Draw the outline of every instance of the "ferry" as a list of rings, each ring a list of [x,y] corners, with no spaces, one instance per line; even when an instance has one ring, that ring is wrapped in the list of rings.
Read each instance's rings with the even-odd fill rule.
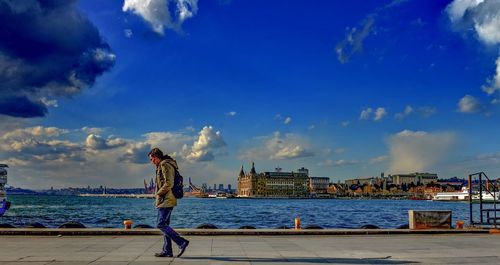
[[[469,191],[467,187],[461,187],[463,188],[459,191],[455,192],[439,192],[434,195],[432,199],[434,201],[468,201],[469,199]]]
[[[482,193],[482,198],[483,202],[488,202],[499,201],[499,194],[497,191],[494,198],[493,193],[488,192],[484,191]],[[472,200],[477,201],[481,200],[479,194],[474,194],[476,195],[472,195]]]
[[[0,164],[0,216],[3,216],[6,211],[10,208],[10,203],[7,199],[6,195],[5,186],[7,183],[7,171],[8,165],[4,164]]]
[[[440,192],[435,195],[432,199],[434,201],[469,201],[469,191],[467,187],[462,187],[461,191],[453,192]],[[492,193],[483,190],[482,194],[482,198],[483,202],[492,202],[496,201],[498,202],[500,197],[500,193],[496,193],[494,198]],[[476,202],[480,200],[480,197],[478,192],[473,192],[472,197],[472,201]]]

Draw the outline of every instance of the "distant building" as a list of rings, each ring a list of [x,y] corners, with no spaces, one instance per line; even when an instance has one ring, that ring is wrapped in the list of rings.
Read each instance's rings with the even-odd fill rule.
[[[309,180],[309,191],[312,193],[322,194],[327,193],[328,188],[330,179],[327,177],[310,177]]]
[[[378,178],[373,177],[369,177],[367,178],[358,178],[345,180],[345,184],[349,185],[347,186],[356,185],[372,184],[376,183]]]
[[[230,184],[228,184],[228,191],[231,191],[232,189],[232,185]]]
[[[223,191],[224,189],[224,185],[223,184],[219,184],[219,189],[217,190]]]
[[[305,197],[309,196],[308,187],[309,178],[308,173],[308,169],[304,168],[299,169],[297,172],[282,172],[281,169],[273,172],[269,172],[257,173],[255,169],[255,164],[252,162],[252,167],[249,173],[245,173],[242,166],[241,170],[238,176],[238,195],[245,197]]]
[[[428,184],[432,182],[437,182],[438,178],[437,174],[431,173],[421,173],[415,172],[417,173],[403,174],[399,174],[390,176],[392,180],[392,183],[396,185],[401,185],[405,184],[407,185],[412,183],[416,185],[421,184],[419,185],[424,185]]]

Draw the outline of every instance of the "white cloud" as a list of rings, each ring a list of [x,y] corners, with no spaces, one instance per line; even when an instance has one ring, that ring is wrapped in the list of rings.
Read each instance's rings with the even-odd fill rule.
[[[393,174],[400,173],[418,172],[427,171],[432,171],[432,167],[447,157],[450,153],[456,141],[455,133],[443,132],[430,133],[422,131],[416,131],[404,130],[392,136],[389,141],[390,157],[390,170]]]
[[[0,123],[0,163],[8,163],[11,167],[12,175],[17,177],[8,183],[12,185],[40,189],[52,186],[59,187],[97,185],[106,185],[116,187],[141,187],[143,178],[148,178],[154,174],[154,168],[149,163],[147,153],[154,147],[158,147],[178,160],[181,169],[186,175],[199,178],[224,180],[229,183],[233,182],[229,171],[207,163],[186,163],[187,157],[193,150],[198,151],[208,150],[214,157],[221,154],[216,151],[222,145],[221,138],[211,139],[210,127],[204,128],[197,137],[190,132],[183,133],[177,132],[152,132],[144,134],[138,139],[122,139],[106,133],[109,129],[85,127],[78,129],[68,129],[38,126],[32,127],[24,127],[26,122],[18,123],[12,118],[4,118],[0,116],[0,121],[9,122],[10,126]],[[184,145],[188,150],[182,150]],[[207,172],[212,175],[204,176]]]
[[[375,112],[374,122],[375,121],[379,121],[384,118],[387,114],[387,110],[386,112],[385,108],[379,107]]]
[[[477,39],[487,45],[500,45],[500,1],[496,0],[456,0],[449,4],[446,10],[451,21],[456,29],[468,33],[472,27]],[[498,57],[496,61],[496,72],[494,76],[488,80],[487,84],[482,86],[482,90],[489,95],[491,95],[500,90],[500,57]]]
[[[85,142],[85,146],[91,150],[104,150],[118,147],[125,146],[126,145],[126,141],[120,138],[116,138],[110,137],[107,139],[102,138],[100,135],[94,134],[89,134]]]
[[[41,97],[43,98],[40,98],[40,101],[47,107],[58,107],[58,101],[56,100],[50,100],[45,97]]]
[[[151,132],[143,135],[146,139],[145,142],[149,144],[154,147],[158,147],[166,153],[170,153],[177,152],[181,150],[182,146],[189,142],[195,141],[195,137],[181,133],[175,132]],[[194,127],[193,130],[194,132]]]
[[[220,131],[216,131],[210,126],[205,126],[199,133],[198,139],[194,143],[191,148],[190,153],[185,157],[191,161],[210,161],[215,159],[214,154],[214,150],[226,146],[226,144],[223,139]]]
[[[454,1],[448,5],[447,10],[450,20],[455,23],[459,22],[463,17],[468,9],[473,8],[480,4],[481,3],[485,1],[483,0],[456,0]]]
[[[474,97],[470,95],[465,95],[458,103],[458,111],[464,113],[476,113],[481,111],[482,107],[480,101]]]
[[[198,8],[198,0],[125,0],[122,9],[125,12],[129,11],[141,17],[150,24],[155,32],[161,35],[163,35],[166,28],[181,32],[181,27],[184,21],[196,15]],[[170,10],[169,7],[173,7],[173,10]]]
[[[500,92],[500,56],[496,61],[496,72],[494,78],[493,76],[493,81],[489,81],[488,84],[489,85],[483,85],[482,90],[488,94],[488,95],[492,95],[496,93],[494,92]]]
[[[13,130],[4,134],[1,138],[5,140],[17,139],[34,138],[56,137],[69,132],[69,130],[65,129],[61,129],[56,127],[52,127],[34,126],[36,127],[22,128]]]
[[[388,160],[389,156],[385,155],[383,155],[381,156],[375,157],[371,159],[370,159],[369,163],[372,164],[380,163],[384,162]]]
[[[356,160],[343,160],[345,159],[335,160],[328,159],[323,162],[319,164],[322,166],[332,167],[336,167],[351,166],[354,165],[359,164],[360,162]]]
[[[422,117],[427,118],[435,114],[437,111],[435,107],[425,106],[418,108],[418,111],[419,113]]]
[[[235,111],[231,111],[225,114],[228,116],[229,116],[233,117],[237,115],[237,112]]]
[[[414,111],[414,109],[409,105],[407,105],[404,110],[404,111],[400,113],[396,113],[395,116],[396,119],[401,120],[402,120],[413,113]]]
[[[316,128],[317,127],[313,124],[309,126],[308,125],[308,130],[312,130]]]
[[[500,2],[496,0],[456,0],[449,4],[446,10],[451,21],[458,30],[468,30],[472,27],[474,29],[478,39],[488,45],[496,44],[500,44]]]
[[[105,131],[110,128],[89,127],[86,126],[81,128],[81,131],[88,135],[89,134],[101,134],[105,132]]]
[[[365,120],[370,119],[370,117],[373,111],[372,108],[367,108],[361,111],[359,119],[361,120]]]
[[[144,164],[149,163],[149,159],[147,155],[152,148],[151,144],[146,142],[136,142],[134,143],[130,143],[125,150],[124,154],[119,157],[119,162],[124,162],[136,164]]]
[[[280,132],[276,132],[271,136],[263,137],[259,139],[259,143],[256,143],[257,147],[246,150],[240,155],[240,159],[257,160],[267,159],[276,160],[282,160],[293,159],[312,156],[315,155],[310,150],[308,141],[297,135],[293,134],[286,134],[283,138]]]
[[[84,161],[84,149],[80,144],[61,140],[37,139],[32,137],[21,139],[2,139],[0,146],[0,160],[7,159],[14,159],[31,161],[32,164],[55,161],[63,162],[68,161]]]
[[[366,120],[371,119],[373,113],[373,120],[375,121],[379,121],[383,119],[387,114],[387,113],[386,109],[382,107],[378,107],[375,111],[371,108],[367,108],[361,111],[359,119],[362,120]]]
[[[435,114],[437,111],[435,107],[427,106],[420,107],[416,108],[416,109],[409,105],[407,105],[403,111],[404,112],[396,113],[394,117],[398,120],[402,120],[415,113],[419,114],[422,118],[427,118]]]
[[[286,117],[283,123],[286,124],[287,124],[291,123],[292,119],[291,117]]]
[[[350,122],[351,121],[343,121],[342,123],[341,121],[341,126],[344,127],[345,127],[349,126]]]
[[[347,33],[345,38],[336,45],[335,50],[338,60],[342,63],[347,63],[353,55],[362,51],[363,49],[363,44],[364,40],[372,34],[375,23],[378,16],[385,11],[402,3],[407,1],[405,0],[394,0],[386,5],[378,8],[374,11],[366,16],[361,22],[359,28],[357,27],[347,28]]]
[[[363,42],[365,38],[369,36],[375,21],[375,14],[370,14],[362,21],[360,29],[355,27],[348,29],[348,33],[344,40],[338,43],[335,49],[337,56],[338,60],[342,63],[347,63],[350,59],[350,57],[359,52],[363,50]]]

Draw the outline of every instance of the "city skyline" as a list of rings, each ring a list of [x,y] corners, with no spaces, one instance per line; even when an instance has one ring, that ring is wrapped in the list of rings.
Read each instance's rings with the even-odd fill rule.
[[[428,172],[437,173],[441,178],[464,177],[471,172],[484,171],[494,178],[500,176],[500,143],[495,140],[500,131],[500,2],[493,0],[445,0],[307,1],[292,0],[286,3],[262,1],[214,0],[140,0],[33,1],[21,2],[0,0],[0,21],[3,25],[0,36],[0,163],[9,164],[9,185],[34,189],[88,185],[92,183],[116,188],[137,187],[155,174],[146,154],[153,147],[159,147],[178,161],[182,175],[196,183],[230,183],[234,188],[241,165],[248,169],[254,160],[259,172],[270,171],[277,167],[292,170],[305,166],[313,175],[338,180],[366,176]]]

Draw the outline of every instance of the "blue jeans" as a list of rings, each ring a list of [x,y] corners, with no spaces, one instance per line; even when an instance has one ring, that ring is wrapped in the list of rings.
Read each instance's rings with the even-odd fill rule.
[[[172,245],[171,241],[173,241],[179,246],[185,243],[187,241],[183,238],[169,226],[170,222],[171,212],[172,214],[173,207],[166,208],[158,208],[158,214],[157,227],[163,232],[164,236],[163,253],[172,254]]]

